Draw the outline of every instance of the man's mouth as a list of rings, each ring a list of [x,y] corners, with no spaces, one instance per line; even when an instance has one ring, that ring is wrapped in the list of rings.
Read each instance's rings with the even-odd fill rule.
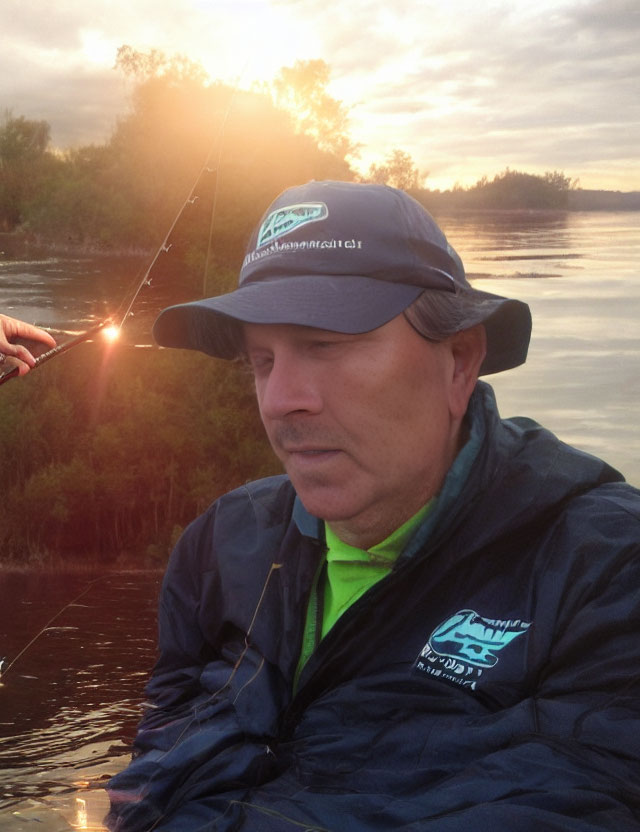
[[[320,460],[327,459],[340,453],[339,449],[333,448],[301,448],[284,448],[286,454],[290,459],[315,461]]]
[[[330,453],[337,452],[338,449],[334,448],[286,448],[285,451],[289,454],[295,454],[312,455]]]

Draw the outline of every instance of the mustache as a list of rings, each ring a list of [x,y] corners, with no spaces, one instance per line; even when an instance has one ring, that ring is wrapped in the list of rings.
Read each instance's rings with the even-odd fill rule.
[[[300,424],[289,423],[276,425],[272,432],[272,443],[280,447],[294,446],[295,447],[307,445],[318,448],[336,448],[342,446],[340,440],[331,432],[315,426]]]

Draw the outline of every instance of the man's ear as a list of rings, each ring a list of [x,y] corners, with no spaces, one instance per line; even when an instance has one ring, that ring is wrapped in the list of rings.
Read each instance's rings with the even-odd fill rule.
[[[452,416],[457,419],[462,419],[466,412],[469,399],[477,382],[479,371],[486,354],[486,333],[483,324],[478,325],[457,333],[450,337],[450,347],[454,362],[452,382],[450,393],[450,405]]]

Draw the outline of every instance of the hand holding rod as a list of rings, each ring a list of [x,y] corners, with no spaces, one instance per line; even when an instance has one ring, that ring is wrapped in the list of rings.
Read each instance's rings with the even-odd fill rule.
[[[32,371],[51,358],[65,352],[78,344],[90,339],[94,335],[105,327],[111,321],[105,320],[78,336],[43,353],[36,359]],[[19,367],[14,367],[0,374],[0,385],[4,384],[8,380],[18,375],[19,371]]]

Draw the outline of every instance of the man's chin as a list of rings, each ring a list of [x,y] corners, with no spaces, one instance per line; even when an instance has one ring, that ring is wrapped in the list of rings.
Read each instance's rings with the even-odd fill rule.
[[[320,485],[311,485],[307,482],[298,482],[293,478],[291,478],[294,487],[299,498],[307,511],[312,515],[328,522],[337,522],[347,520],[351,517],[353,512],[347,502],[348,497],[342,490]]]

